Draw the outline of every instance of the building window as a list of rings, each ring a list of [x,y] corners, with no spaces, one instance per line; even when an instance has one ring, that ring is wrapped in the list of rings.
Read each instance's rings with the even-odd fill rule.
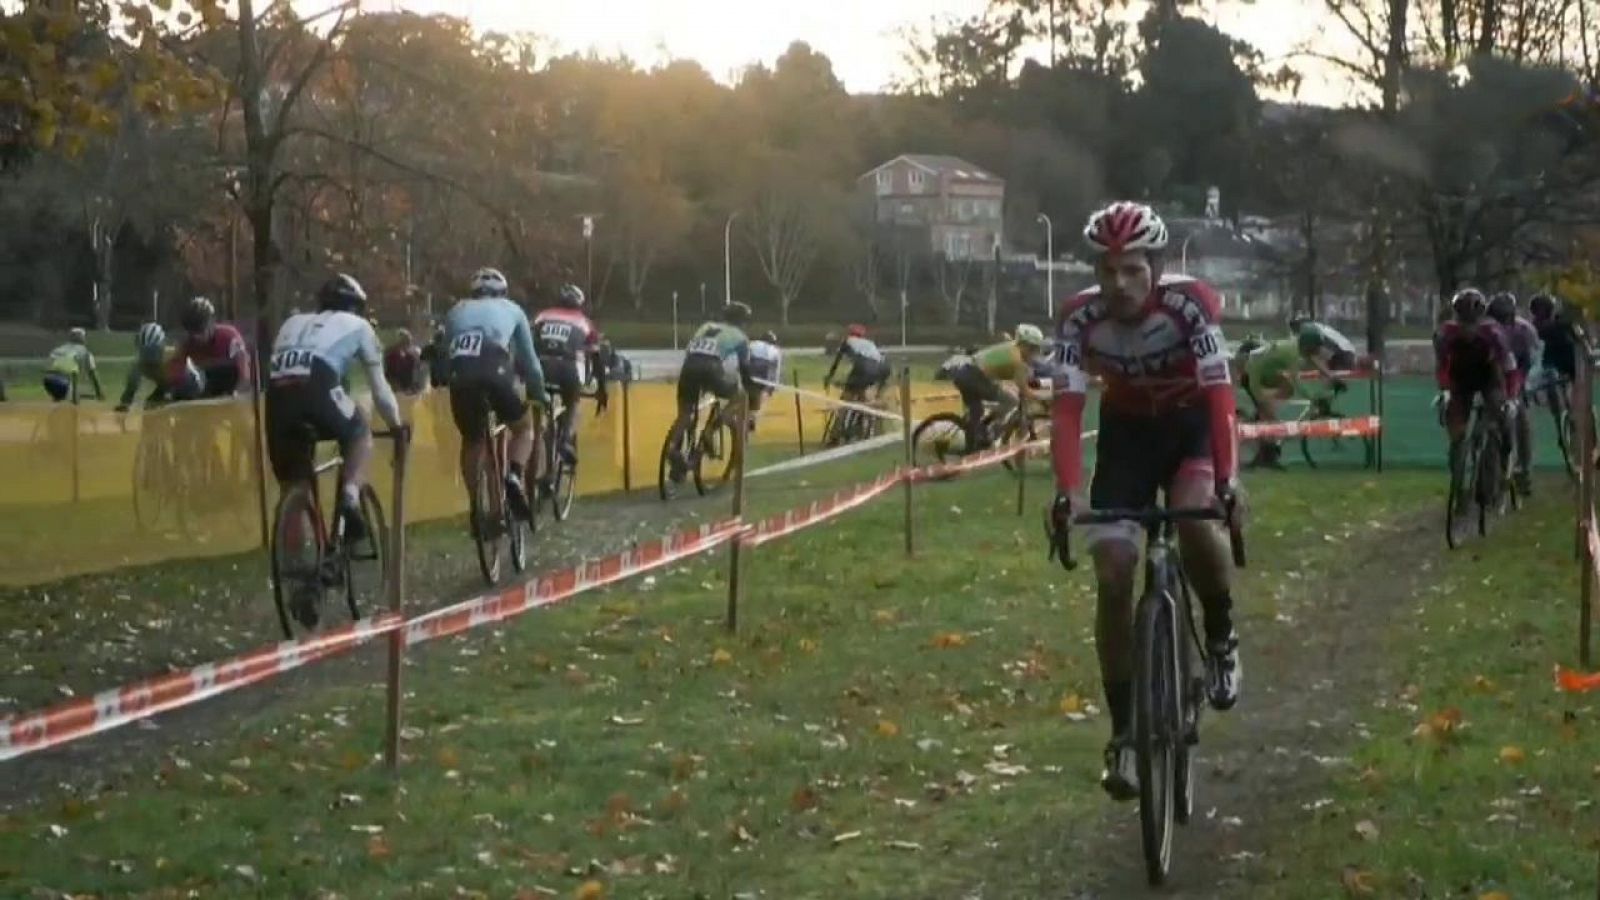
[[[887,169],[880,169],[876,174],[876,187],[877,193],[881,195],[890,193],[892,188],[892,172]]]
[[[910,173],[910,182],[911,188],[915,191],[919,191],[923,188],[924,180],[922,171],[917,169],[912,169]]]

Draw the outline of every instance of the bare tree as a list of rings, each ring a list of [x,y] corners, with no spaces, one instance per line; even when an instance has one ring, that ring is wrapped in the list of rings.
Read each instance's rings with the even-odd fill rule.
[[[882,275],[882,256],[876,241],[868,239],[864,244],[856,257],[852,272],[855,286],[862,294],[866,301],[873,320],[878,321],[881,315],[879,291]]]
[[[941,254],[933,258],[937,286],[944,305],[944,311],[947,324],[954,325],[959,323],[961,305],[965,295],[972,283],[972,277],[978,268],[978,262],[970,258],[961,258],[953,259]]]
[[[761,269],[768,282],[779,294],[781,324],[788,325],[790,306],[798,294],[818,254],[820,246],[819,236],[806,203],[799,191],[770,187],[763,191],[749,218],[748,234],[755,247]]]

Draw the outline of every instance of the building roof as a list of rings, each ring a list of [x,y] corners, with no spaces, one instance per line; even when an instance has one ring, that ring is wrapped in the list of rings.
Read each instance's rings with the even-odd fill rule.
[[[1004,182],[1002,178],[968,161],[955,156],[931,154],[902,154],[876,167],[859,177],[865,178],[894,163],[903,160],[927,172],[938,175],[949,175],[961,180],[999,182]]]

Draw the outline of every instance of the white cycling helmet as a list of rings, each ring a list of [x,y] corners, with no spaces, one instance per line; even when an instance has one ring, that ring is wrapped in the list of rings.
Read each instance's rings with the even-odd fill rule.
[[[578,286],[569,283],[562,286],[558,294],[558,305],[573,309],[580,309],[584,306],[586,301],[584,293]]]
[[[159,323],[150,322],[143,325],[139,330],[136,337],[136,348],[146,350],[162,346],[165,342],[166,336],[164,329]]]
[[[69,330],[69,341],[81,344],[86,342],[86,330],[80,327],[74,327]]]
[[[472,278],[470,285],[471,294],[475,297],[506,297],[509,289],[505,276],[496,269],[486,267],[478,270]]]
[[[1166,247],[1168,242],[1168,231],[1163,221],[1148,205],[1120,200],[1091,215],[1084,230],[1084,236],[1091,249],[1098,253],[1117,253],[1137,250],[1158,251]]]
[[[1015,343],[1040,348],[1044,347],[1045,341],[1043,333],[1040,328],[1031,324],[1023,323],[1016,328]]]

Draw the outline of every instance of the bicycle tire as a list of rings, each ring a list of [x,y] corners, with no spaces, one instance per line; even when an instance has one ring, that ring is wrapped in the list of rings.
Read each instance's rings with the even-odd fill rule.
[[[996,446],[1008,446],[1019,443],[1031,442],[1037,438],[1041,421],[1047,424],[1051,417],[1047,414],[1026,413],[1018,411],[1008,418],[1005,429],[996,442]],[[1016,468],[1016,459],[1007,457],[1002,464],[1008,471]]]
[[[1579,481],[1579,470],[1574,458],[1577,446],[1574,430],[1573,417],[1564,402],[1558,407],[1553,408],[1552,415],[1554,419],[1557,443],[1561,453],[1564,466],[1571,482],[1575,484]]]
[[[1309,467],[1316,470],[1319,466],[1312,448],[1315,442],[1331,440],[1330,454],[1338,450],[1339,444],[1346,438],[1314,438],[1310,436],[1302,436],[1299,441],[1302,456]],[[1305,422],[1339,419],[1343,417],[1335,410],[1331,406],[1320,408],[1313,404],[1299,417],[1298,421]],[[1362,468],[1371,468],[1375,460],[1375,448],[1373,440],[1370,436],[1362,436],[1354,440],[1359,440],[1362,451]]]
[[[343,548],[346,571],[346,605],[353,621],[361,619],[363,606],[375,609],[385,596],[388,574],[387,568],[389,536],[381,502],[375,489],[370,484],[362,486],[359,499],[362,518],[367,531],[364,540],[353,546],[347,542]]]
[[[509,557],[514,572],[521,573],[527,570],[527,549],[533,526],[514,514],[502,500],[502,519]]]
[[[317,605],[320,611],[323,589],[320,578],[326,547],[326,539],[312,486],[297,484],[284,491],[275,509],[270,557],[271,577],[275,606],[280,626],[286,640],[297,638],[297,625],[309,633],[294,613],[292,605],[298,591],[310,592],[314,588],[318,595]],[[301,544],[308,535],[313,553],[309,565],[302,560],[291,561],[286,559],[291,539],[291,522],[301,519]]]
[[[681,482],[673,482],[671,478],[671,456],[675,446],[681,443],[686,428],[692,428],[694,419],[692,418],[687,422],[680,416],[670,427],[662,446],[658,461],[658,493],[663,502],[668,501],[677,495]]]
[[[575,496],[576,466],[558,459],[555,470],[556,474],[552,485],[551,504],[554,517],[557,521],[564,521],[569,517]]]
[[[1187,687],[1180,697],[1179,718],[1181,734],[1175,742],[1174,788],[1175,798],[1175,822],[1186,826],[1192,817],[1195,801],[1194,760],[1199,731],[1199,722],[1207,701],[1205,676],[1206,661],[1194,620],[1194,597],[1180,566],[1175,568],[1173,583],[1177,583],[1182,601],[1182,615],[1178,617],[1178,661],[1179,683]]]
[[[1459,449],[1453,455],[1447,503],[1445,527],[1448,548],[1457,549],[1464,540],[1457,528],[1463,525],[1466,511],[1463,507],[1474,499],[1475,490],[1469,476],[1474,473],[1476,460],[1472,452],[1472,441],[1468,438],[1461,438]]]
[[[726,485],[733,475],[738,449],[732,424],[728,421],[726,416],[718,417],[714,412],[694,452],[691,469],[697,492],[702,496],[710,495]],[[720,460],[724,466],[722,472],[708,481],[705,471],[705,464],[709,455],[712,461]],[[716,428],[712,428],[710,422],[717,422]]]
[[[468,492],[469,500],[469,529],[473,538],[481,573],[487,583],[492,586],[498,582],[502,567],[499,537],[501,528],[500,517],[496,516],[490,481],[492,471],[495,467],[495,456],[486,443],[495,439],[487,436],[486,441],[480,455],[475,476]]]
[[[160,447],[141,440],[136,447],[133,470],[133,484],[132,499],[136,522],[142,529],[153,531],[159,530],[162,515],[167,505],[167,498],[161,483],[161,477],[164,465],[163,455]]]
[[[1499,439],[1492,431],[1482,437],[1477,458],[1478,473],[1476,483],[1475,497],[1477,504],[1477,529],[1480,537],[1486,536],[1490,514],[1498,507],[1503,490],[1500,480],[1502,473],[1498,472],[1500,460]]]
[[[951,412],[942,412],[930,415],[917,425],[912,434],[913,454],[913,464],[917,466],[946,463],[964,457],[969,451],[970,443],[965,416]]]
[[[1147,592],[1139,604],[1136,621],[1137,652],[1134,705],[1136,758],[1139,780],[1140,830],[1147,880],[1152,887],[1163,885],[1169,869],[1176,812],[1174,741],[1176,718],[1173,711],[1177,700],[1176,641],[1170,597],[1159,589]]]

